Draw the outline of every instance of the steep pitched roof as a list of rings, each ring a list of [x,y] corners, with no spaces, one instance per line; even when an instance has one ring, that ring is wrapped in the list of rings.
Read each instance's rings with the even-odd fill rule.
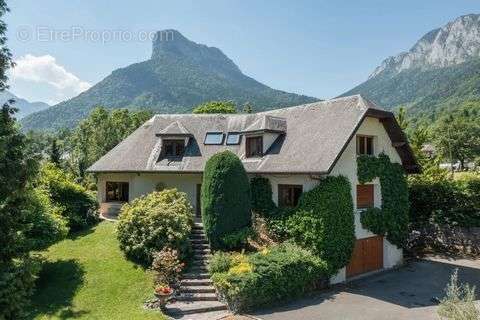
[[[242,160],[246,170],[251,173],[291,173],[322,174],[329,173],[366,116],[379,118],[396,147],[407,172],[415,172],[419,170],[407,141],[392,113],[384,111],[359,95],[346,97],[254,114],[174,114],[156,115],[148,121],[89,168],[89,172],[167,172],[202,173],[207,160],[218,151],[229,150],[237,154]],[[269,124],[267,118],[280,119],[280,123],[285,122],[288,127],[286,134],[281,134],[262,158],[245,158],[243,145],[204,145],[203,140],[207,132],[217,131],[222,132],[242,132],[268,129]],[[193,136],[186,147],[185,154],[180,161],[168,161],[160,159],[161,140],[156,134],[166,131],[178,131],[177,127]]]

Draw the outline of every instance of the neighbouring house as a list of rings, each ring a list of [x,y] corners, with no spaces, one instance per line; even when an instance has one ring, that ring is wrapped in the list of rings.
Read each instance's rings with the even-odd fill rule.
[[[98,184],[98,198],[103,210],[117,210],[122,203],[161,188],[175,187],[187,194],[198,216],[200,216],[200,194],[203,171],[206,161],[218,151],[229,150],[237,154],[242,161],[249,176],[260,175],[268,178],[272,185],[274,201],[280,206],[295,206],[301,194],[315,186],[318,180],[327,175],[345,175],[351,183],[354,205],[358,209],[355,219],[357,241],[352,259],[349,265],[341,270],[332,281],[339,282],[366,272],[392,267],[402,262],[402,250],[391,244],[385,239],[362,228],[359,212],[365,208],[381,205],[380,183],[377,179],[368,184],[360,185],[357,178],[357,154],[376,155],[384,152],[394,162],[401,163],[407,173],[419,173],[419,168],[403,133],[392,113],[382,110],[359,95],[253,114],[176,114],[156,115],[90,167],[89,171],[97,174]]]

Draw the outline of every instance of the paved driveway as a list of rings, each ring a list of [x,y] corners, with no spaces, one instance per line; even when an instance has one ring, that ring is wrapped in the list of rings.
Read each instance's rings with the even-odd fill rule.
[[[436,299],[444,296],[444,288],[455,268],[459,269],[459,278],[461,282],[467,282],[478,287],[477,296],[479,296],[480,284],[480,260],[449,260],[433,257],[409,263],[400,269],[379,274],[355,281],[346,285],[340,286],[305,299],[283,306],[257,312],[253,316],[267,320],[292,320],[297,319],[306,320],[315,319],[348,320],[353,319],[357,320],[418,319],[438,319],[436,312]]]

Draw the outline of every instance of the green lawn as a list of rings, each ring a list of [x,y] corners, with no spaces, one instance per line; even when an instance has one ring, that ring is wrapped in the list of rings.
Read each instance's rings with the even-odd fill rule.
[[[115,235],[115,224],[111,222],[103,222],[93,228],[75,235],[51,247],[43,253],[46,261],[37,284],[37,289],[32,299],[32,305],[29,319],[164,319],[160,312],[143,310],[143,302],[152,296],[152,275],[125,259],[120,250]]]

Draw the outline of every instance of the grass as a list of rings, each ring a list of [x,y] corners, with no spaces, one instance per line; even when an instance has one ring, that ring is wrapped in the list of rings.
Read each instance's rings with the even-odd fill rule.
[[[28,310],[30,319],[147,319],[166,319],[160,312],[144,310],[142,305],[147,299],[152,298],[152,275],[125,258],[119,248],[115,235],[115,223],[109,222],[103,222],[87,231],[82,232],[52,246],[41,254],[46,260],[37,283],[37,289],[32,299],[31,310]]]

